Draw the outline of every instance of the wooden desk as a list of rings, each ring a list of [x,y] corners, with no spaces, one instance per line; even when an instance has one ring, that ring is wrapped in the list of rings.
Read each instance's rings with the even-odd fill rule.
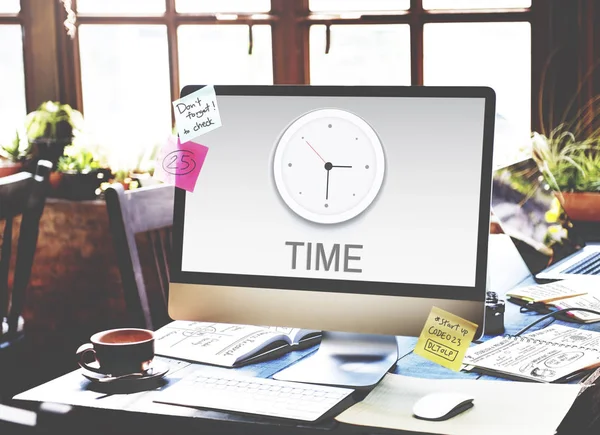
[[[55,420],[55,429],[70,431],[76,427],[88,434],[128,433],[160,434],[185,431],[229,433],[292,434],[319,433],[346,434],[387,432],[381,429],[373,430],[340,424],[331,419],[318,424],[297,425],[293,423],[261,417],[236,415],[215,411],[163,405],[152,401],[156,394],[194,369],[197,365],[175,360],[164,360],[170,364],[171,369],[162,385],[157,385],[157,389],[129,394],[107,394],[103,391],[99,391],[77,371],[71,373],[24,393],[20,398],[28,400],[31,406],[44,401],[70,402],[75,396],[82,405],[66,416]],[[430,362],[412,353],[416,341],[415,337],[398,337],[398,343],[401,357],[392,372],[404,375],[437,379],[457,378],[472,379],[498,379],[474,373],[454,372]],[[559,434],[600,434],[600,389],[600,385],[588,388],[580,395],[559,429]],[[518,258],[511,258],[503,252],[491,255],[494,266],[492,270],[498,278],[491,288],[501,294],[517,280],[521,279],[524,272]],[[285,355],[278,359],[235,369],[257,377],[268,377],[317,349],[314,347]],[[506,333],[513,334],[540,316],[534,313],[521,314],[517,305],[507,303],[507,311],[505,315]],[[600,330],[600,324],[581,325],[585,329]],[[501,265],[513,272],[500,275],[497,265]],[[511,418],[502,414],[502,410],[498,410],[498,418]],[[520,282],[527,285],[532,280],[526,279]],[[359,401],[362,396],[358,395],[354,398]]]

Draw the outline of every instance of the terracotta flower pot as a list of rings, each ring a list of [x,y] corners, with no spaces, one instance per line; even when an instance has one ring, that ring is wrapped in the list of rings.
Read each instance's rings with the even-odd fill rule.
[[[15,162],[2,158],[0,161],[0,177],[3,177],[15,174],[23,170],[23,164]]]
[[[600,222],[600,192],[564,192],[555,194],[559,200],[563,208],[571,220],[577,221]]]
[[[57,171],[54,171],[50,173],[49,182],[51,186],[51,187],[54,191],[58,191],[60,188],[62,180],[62,173]]]

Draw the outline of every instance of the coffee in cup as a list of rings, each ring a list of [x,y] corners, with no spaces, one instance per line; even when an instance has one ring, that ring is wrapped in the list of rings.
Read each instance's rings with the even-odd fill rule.
[[[93,372],[116,376],[132,373],[142,373],[148,370],[154,357],[154,334],[151,330],[131,328],[123,328],[104,331],[96,333],[90,338],[90,342],[80,346],[77,352],[80,366]],[[91,366],[86,360],[87,354],[93,354],[98,365]]]

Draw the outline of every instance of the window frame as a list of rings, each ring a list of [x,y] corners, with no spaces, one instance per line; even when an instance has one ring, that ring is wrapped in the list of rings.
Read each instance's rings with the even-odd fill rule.
[[[23,25],[24,18],[24,14],[22,8],[18,13],[14,14],[0,13],[0,25],[9,24],[13,24],[11,25],[18,24]]]
[[[548,12],[547,0],[532,0],[532,6],[528,8],[469,10],[428,10],[423,8],[422,0],[410,0],[410,9],[393,13],[371,14],[348,18],[342,14],[313,12],[309,8],[309,0],[271,0],[271,10],[267,13],[254,14],[238,13],[236,20],[223,20],[216,14],[177,13],[175,5],[176,0],[165,0],[165,14],[114,16],[83,14],[77,16],[76,26],[90,24],[159,24],[166,25],[169,51],[170,91],[173,100],[178,99],[181,86],[179,80],[178,42],[177,27],[184,24],[241,24],[246,25],[265,24],[270,25],[272,30],[273,84],[310,84],[309,34],[311,25],[409,24],[410,28],[411,66],[411,84],[415,86],[423,85],[423,25],[430,23],[529,22],[532,30],[531,87],[531,125],[532,131],[539,127],[541,119],[538,97],[541,77],[549,51],[545,45],[548,29],[545,22]],[[78,38],[70,39],[61,31],[59,56],[63,59],[61,63],[61,97],[84,113]],[[72,0],[72,7],[76,11],[76,0]]]
[[[329,18],[324,18],[321,13],[310,13],[302,20],[310,25],[314,24],[333,25],[362,24],[406,24],[410,25],[411,47],[411,85],[416,86],[423,85],[423,53],[424,49],[423,42],[423,30],[425,24],[434,23],[510,22],[532,22],[532,15],[531,8],[517,9],[469,10],[427,10],[422,7],[422,0],[411,0],[410,9],[399,13],[375,15],[376,14],[363,15],[359,18],[344,18],[333,15]]]
[[[181,86],[179,82],[179,69],[178,36],[177,30],[180,25],[199,24],[209,25],[222,24],[250,25],[266,24],[271,26],[273,33],[279,18],[272,13],[248,14],[238,14],[236,19],[222,19],[219,14],[203,14],[181,13],[176,11],[176,0],[165,0],[165,14],[143,15],[111,16],[86,14],[77,15],[76,26],[92,24],[108,25],[115,24],[144,25],[165,25],[167,30],[167,38],[170,76],[170,93],[173,101],[179,98]],[[73,60],[64,66],[71,69],[64,75],[76,78],[72,81],[73,85],[70,90],[69,100],[73,102],[84,113],[81,76],[81,66],[79,56],[79,40],[76,33],[75,39],[67,40],[63,36],[64,44],[64,56]],[[275,43],[275,35],[273,35],[273,49],[275,53],[275,45],[281,45],[281,42]],[[274,67],[274,83],[278,83],[277,73]],[[72,0],[72,7],[76,11],[76,0]],[[172,113],[172,121],[174,124],[174,117]],[[276,62],[273,58],[274,66]]]
[[[19,13],[14,14],[0,13],[0,25],[20,25],[21,28],[23,53],[23,65],[25,73],[25,97],[27,109],[34,105],[33,85],[33,81],[28,73],[31,70],[34,63],[32,60],[33,57],[30,34],[31,36],[31,15],[28,8],[30,6],[27,1],[21,0]]]

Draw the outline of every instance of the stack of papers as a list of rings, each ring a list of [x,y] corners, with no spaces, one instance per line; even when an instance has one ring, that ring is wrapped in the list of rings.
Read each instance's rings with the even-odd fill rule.
[[[521,305],[532,303],[540,303],[557,309],[576,308],[583,308],[600,311],[600,288],[598,285],[597,277],[580,277],[567,280],[529,286],[515,289],[507,293],[510,300]],[[567,315],[585,323],[588,323],[600,321],[600,314],[596,314],[583,311],[574,311],[566,313]]]

